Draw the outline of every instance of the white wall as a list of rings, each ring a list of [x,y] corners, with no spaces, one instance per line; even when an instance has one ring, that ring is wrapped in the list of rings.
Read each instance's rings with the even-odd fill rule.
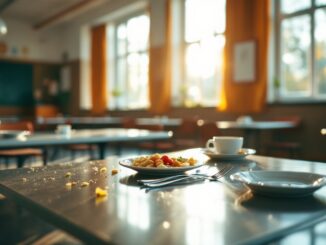
[[[153,9],[158,20],[162,18],[163,11],[158,11],[162,6],[162,0],[112,0],[82,15],[72,21],[37,31],[34,30],[31,24],[26,23],[22,21],[8,18],[5,19],[8,26],[8,33],[5,37],[0,37],[0,42],[5,42],[8,48],[6,54],[1,56],[2,57],[17,58],[46,61],[61,61],[64,52],[68,54],[69,61],[82,58],[82,42],[81,44],[82,29],[86,27],[90,27],[98,24],[111,21],[132,12],[142,9],[146,9],[148,1],[150,1],[154,7]],[[162,35],[162,31],[158,30],[155,40],[151,41],[158,42]],[[26,55],[22,50],[25,46],[28,50]],[[17,51],[17,53],[13,53],[14,47]]]
[[[7,24],[8,29],[8,33],[4,36],[0,38],[0,42],[4,42],[7,47],[7,52],[0,57],[13,58],[24,59],[40,61],[61,61],[64,44],[65,35],[63,35],[64,27],[59,27],[47,30],[39,31],[34,30],[32,26],[25,22],[13,19],[6,18],[5,20]]]

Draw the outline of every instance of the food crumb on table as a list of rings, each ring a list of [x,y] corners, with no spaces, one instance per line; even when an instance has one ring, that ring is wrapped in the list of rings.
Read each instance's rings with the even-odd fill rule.
[[[64,185],[68,188],[71,188],[72,186],[72,182],[68,182]]]
[[[72,173],[71,175],[71,172],[67,172],[65,175],[65,177],[68,177],[66,178],[71,177]]]
[[[96,187],[96,188],[95,192],[97,197],[104,197],[108,195],[108,194],[107,190],[100,188],[101,187]]]
[[[107,168],[106,167],[102,167],[100,170],[101,173],[106,173],[107,172]]]
[[[111,174],[113,175],[118,174],[119,170],[117,169],[112,169]]]
[[[89,182],[84,181],[84,182],[81,183],[81,187],[85,187],[89,186]]]

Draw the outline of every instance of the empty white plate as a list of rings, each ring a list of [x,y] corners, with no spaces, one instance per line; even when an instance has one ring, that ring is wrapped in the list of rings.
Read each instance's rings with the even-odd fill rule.
[[[248,171],[244,172],[240,172],[230,175],[231,180],[238,181],[244,184],[250,188],[253,193],[272,196],[289,197],[296,197],[300,196],[309,195],[326,184],[326,178],[325,176],[313,173],[298,172],[280,171]]]

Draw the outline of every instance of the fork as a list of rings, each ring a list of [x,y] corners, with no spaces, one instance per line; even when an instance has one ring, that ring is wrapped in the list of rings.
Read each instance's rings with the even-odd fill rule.
[[[177,174],[179,175],[174,175],[166,177],[161,178],[149,179],[142,179],[136,181],[141,184],[152,183],[157,183],[164,182],[166,181],[190,176],[189,174]],[[210,177],[206,174],[199,173],[199,170],[196,170],[196,172],[190,175],[202,176],[205,177]]]
[[[182,181],[189,179],[193,179],[197,181],[199,180],[203,180],[208,179],[213,181],[217,181],[219,179],[223,177],[230,171],[231,171],[232,167],[224,167],[214,174],[209,176],[209,175],[200,174],[184,175],[172,176],[164,178],[162,178],[158,180],[145,180],[139,181],[141,180],[137,181],[148,187],[158,187],[165,186]]]

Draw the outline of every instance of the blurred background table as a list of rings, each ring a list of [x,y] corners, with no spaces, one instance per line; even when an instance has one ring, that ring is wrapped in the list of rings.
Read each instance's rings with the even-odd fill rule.
[[[136,129],[112,128],[106,129],[95,129],[75,130],[69,135],[61,135],[54,132],[50,132],[34,133],[28,136],[1,140],[0,143],[0,149],[17,148],[36,147],[42,147],[63,145],[82,144],[96,144],[98,147],[98,159],[105,159],[105,147],[108,145],[106,144],[123,142],[130,143],[128,142],[147,141],[166,140],[172,137],[172,133],[167,131],[155,131]]]
[[[296,122],[290,121],[254,121],[246,123],[243,123],[235,121],[219,121],[215,123],[220,130],[234,129],[238,129],[243,131],[244,141],[244,146],[256,149],[259,154],[262,150],[261,143],[261,131],[277,130],[284,129],[289,129],[294,128],[298,126]]]

